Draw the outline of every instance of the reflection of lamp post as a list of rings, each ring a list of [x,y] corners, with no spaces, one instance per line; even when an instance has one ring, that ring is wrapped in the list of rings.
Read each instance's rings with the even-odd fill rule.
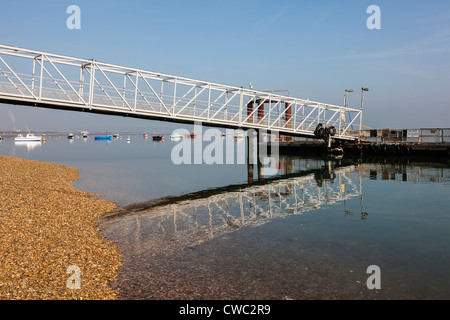
[[[359,179],[359,190],[360,196],[361,214],[361,220],[363,220],[367,219],[367,217],[368,213],[364,211],[363,199],[362,184],[362,175],[361,168],[360,166],[358,171]]]
[[[359,130],[359,142],[361,142],[361,138],[362,122],[363,105],[364,97],[364,93],[365,91],[369,91],[369,89],[364,87],[362,87],[361,105],[360,121]]]

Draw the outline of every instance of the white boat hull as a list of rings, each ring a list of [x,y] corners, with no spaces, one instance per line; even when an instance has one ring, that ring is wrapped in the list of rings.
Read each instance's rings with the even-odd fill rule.
[[[42,141],[42,137],[40,136],[36,136],[31,134],[27,134],[25,137],[21,136],[16,137],[15,140],[15,141],[20,142],[37,141]]]

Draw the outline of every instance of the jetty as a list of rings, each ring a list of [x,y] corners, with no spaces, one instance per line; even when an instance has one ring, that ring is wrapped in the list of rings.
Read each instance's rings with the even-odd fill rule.
[[[342,141],[333,143],[332,149],[341,148],[342,154],[363,155],[383,155],[406,156],[412,155],[425,156],[435,156],[450,157],[450,128],[429,128],[425,129],[394,129],[366,130],[361,133],[361,140],[350,142]],[[291,137],[281,136],[278,141],[280,154],[295,155],[330,154],[330,148],[327,141],[319,139],[313,140],[306,139],[300,140],[296,140]]]

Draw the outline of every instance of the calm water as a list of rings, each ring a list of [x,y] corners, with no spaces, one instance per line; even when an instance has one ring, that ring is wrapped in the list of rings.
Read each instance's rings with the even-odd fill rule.
[[[127,136],[109,143],[98,141],[52,137],[44,144],[34,146],[18,145],[8,138],[0,143],[0,154],[58,163],[78,168],[80,172],[77,188],[105,195],[106,199],[118,202],[123,211],[104,216],[99,222],[103,234],[116,241],[122,249],[124,264],[114,287],[119,288],[123,299],[450,299],[450,166],[448,161],[422,162],[411,159],[393,159],[373,160],[294,157],[281,157],[278,175],[264,177],[263,171],[243,165],[174,165],[169,155],[176,142],[144,140],[139,134],[126,143]],[[380,289],[369,290],[366,284],[368,278],[367,267],[377,265],[381,271]]]

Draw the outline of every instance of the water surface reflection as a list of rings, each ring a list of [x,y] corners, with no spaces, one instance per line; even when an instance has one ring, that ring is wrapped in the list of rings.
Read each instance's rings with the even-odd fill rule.
[[[448,165],[425,166],[408,163],[366,163],[350,160],[282,158],[283,175],[250,183],[206,190],[177,197],[168,197],[128,207],[123,211],[104,217],[100,223],[103,232],[118,242],[124,253],[124,267],[115,286],[120,289],[123,298],[182,299],[310,299],[443,298],[449,298],[450,276],[447,266],[450,261],[448,228],[449,224],[448,199],[450,172]],[[383,288],[377,291],[368,290],[365,284],[367,278],[366,267],[376,263],[383,269]],[[433,212],[425,212],[419,216],[415,209],[425,206],[418,194],[425,196],[428,204],[433,202]],[[429,190],[430,182],[437,190]]]

